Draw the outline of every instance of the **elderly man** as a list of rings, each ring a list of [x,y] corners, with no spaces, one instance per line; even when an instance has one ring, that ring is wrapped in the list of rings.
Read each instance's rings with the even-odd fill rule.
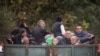
[[[37,44],[41,44],[44,43],[45,39],[44,40],[45,35],[49,34],[48,33],[45,29],[45,25],[46,26],[44,21],[43,20],[39,20],[37,24],[37,25],[32,32],[32,36],[35,37],[36,42]]]
[[[70,39],[72,45],[79,45],[80,43],[79,37],[78,39],[76,36],[72,36]]]
[[[67,30],[64,35],[64,37],[60,36],[56,37],[57,41],[58,39],[58,44],[56,45],[71,45],[71,43],[70,39],[73,35],[71,31],[69,30]]]

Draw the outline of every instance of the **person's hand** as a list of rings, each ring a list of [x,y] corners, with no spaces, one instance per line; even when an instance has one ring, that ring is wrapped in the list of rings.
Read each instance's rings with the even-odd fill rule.
[[[13,43],[12,39],[7,39],[12,43],[13,45]]]
[[[31,41],[31,43],[35,45],[36,44],[38,44],[34,41]]]
[[[41,45],[48,45],[46,43],[42,43]]]
[[[93,38],[95,36],[92,34],[91,33],[89,39]]]

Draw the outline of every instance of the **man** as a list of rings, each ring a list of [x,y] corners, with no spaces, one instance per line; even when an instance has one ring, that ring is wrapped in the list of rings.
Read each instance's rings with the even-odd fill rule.
[[[56,37],[56,38],[58,41],[57,45],[71,45],[71,43],[70,39],[73,35],[71,31],[69,30],[67,30],[64,35],[64,37],[60,36]]]
[[[25,29],[21,28],[20,27],[19,32],[13,39],[12,37],[13,44],[22,44],[23,42],[23,38],[26,37],[24,38],[29,38],[27,35],[27,33]]]
[[[32,37],[33,35],[37,44],[41,44],[44,43],[45,39],[44,40],[45,35],[49,34],[48,33],[45,29],[45,25],[46,26],[44,21],[43,20],[39,20],[37,24],[37,25],[32,32]]]
[[[73,38],[73,33],[69,30],[68,29],[65,33],[64,37],[65,41],[66,44],[70,45],[71,43],[70,39],[71,39],[72,36]]]
[[[28,37],[31,33],[26,23],[22,22],[21,22],[18,27],[18,28],[13,30],[11,33],[12,37],[14,37],[19,33],[19,29],[22,28],[26,30]]]
[[[31,33],[26,23],[22,22],[21,23],[19,26],[19,28],[24,28],[29,36]]]
[[[72,36],[70,39],[72,45],[79,45],[80,43],[79,37],[78,39],[76,36]]]
[[[54,32],[54,37],[61,36],[63,36],[65,34],[65,30],[63,25],[62,22],[62,18],[61,17],[57,17],[56,20],[57,21],[53,24],[52,28],[53,34]]]
[[[94,35],[89,33],[85,31],[84,32],[82,28],[79,24],[78,26],[76,26],[75,32],[75,36],[79,37],[81,43],[87,42],[88,41],[94,37]]]

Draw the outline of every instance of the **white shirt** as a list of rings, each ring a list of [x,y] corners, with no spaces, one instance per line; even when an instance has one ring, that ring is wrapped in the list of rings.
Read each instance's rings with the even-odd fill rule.
[[[0,48],[0,52],[3,52],[2,47],[1,45]]]
[[[65,34],[65,30],[64,25],[61,25],[60,27],[62,35],[64,35]]]

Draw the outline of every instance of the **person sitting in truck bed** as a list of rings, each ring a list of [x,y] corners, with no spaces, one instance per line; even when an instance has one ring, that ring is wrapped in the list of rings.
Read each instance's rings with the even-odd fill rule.
[[[37,45],[41,45],[45,42],[45,38],[44,37],[48,34],[50,33],[46,31],[45,28],[46,25],[44,20],[40,20],[37,22],[37,26],[33,29],[32,34],[33,38],[34,37],[37,44]]]
[[[81,43],[84,43],[90,40],[94,37],[94,35],[89,33],[85,31],[83,31],[82,26],[78,25],[78,27],[77,25],[74,33],[75,33],[75,36],[79,37]]]
[[[25,41],[24,42],[25,38],[29,39],[29,37],[27,35],[27,33],[25,29],[24,28],[20,28],[19,31],[19,32],[13,39],[12,37],[13,44],[23,44]],[[26,41],[29,42],[29,41],[30,40]]]

